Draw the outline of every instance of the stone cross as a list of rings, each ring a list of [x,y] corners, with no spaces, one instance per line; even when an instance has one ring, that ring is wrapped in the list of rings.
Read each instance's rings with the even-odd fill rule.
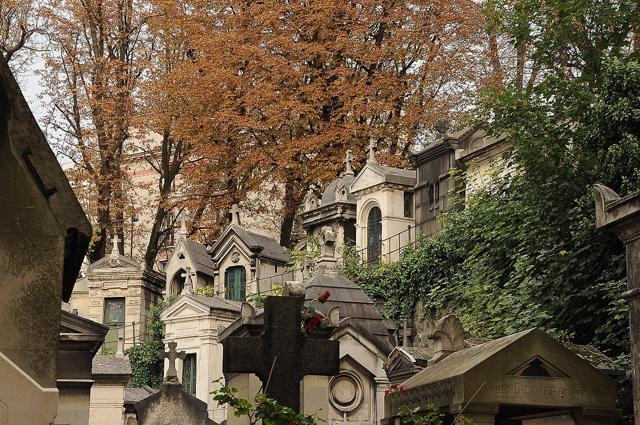
[[[119,253],[119,248],[118,246],[120,242],[120,240],[117,234],[113,234],[115,235],[112,238],[112,246],[111,257],[118,257]]]
[[[376,163],[377,162],[375,158],[375,151],[377,147],[377,143],[375,140],[371,140],[369,144],[369,155],[368,162]]]
[[[345,170],[344,175],[354,176],[354,172],[352,168],[352,163],[355,158],[354,157],[351,150],[347,150],[345,160],[343,161],[345,165]]]
[[[180,383],[177,374],[175,363],[176,359],[181,358],[179,359],[185,360],[186,354],[184,351],[176,352],[177,342],[169,342],[168,345],[169,351],[167,352],[162,351],[159,353],[161,359],[169,359],[169,364],[164,380],[165,383]]]
[[[231,207],[231,223],[234,224],[240,224],[240,216],[239,218],[240,213],[240,209],[238,204],[233,204]]]
[[[303,335],[301,328],[301,311],[303,307],[304,297],[294,296],[268,296],[265,301],[263,330],[259,336],[228,336],[222,339],[223,349],[223,373],[255,373],[262,382],[266,394],[280,403],[297,411],[300,411],[300,382],[305,375],[317,375],[332,376],[339,373],[339,341],[326,340],[327,335],[310,338]]]
[[[640,274],[640,191],[621,198],[614,190],[603,185],[594,185],[596,208],[596,228],[614,232],[625,246],[626,252],[627,280],[628,290],[620,296],[629,303],[629,312],[632,370],[634,408],[636,424],[640,423]]]

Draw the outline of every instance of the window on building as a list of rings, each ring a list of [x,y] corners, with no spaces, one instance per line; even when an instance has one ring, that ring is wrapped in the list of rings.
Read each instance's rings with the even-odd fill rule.
[[[279,272],[278,271],[278,265],[273,266],[275,267],[275,273]]]
[[[183,362],[182,381],[182,386],[185,391],[194,396],[196,395],[196,378],[197,374],[196,363],[196,353],[191,353],[186,355]]]
[[[429,201],[429,205],[432,207],[435,201],[435,191],[434,184],[429,184],[428,188],[429,194],[428,192]]]
[[[111,327],[119,327],[124,326],[125,320],[125,298],[105,298],[104,303],[104,325]]]
[[[435,183],[434,194],[434,198],[436,202],[440,199],[440,183],[438,182]]]
[[[378,262],[381,255],[382,229],[382,223],[381,210],[377,207],[373,207],[369,212],[367,222],[367,256],[368,262]]]
[[[404,192],[404,217],[407,218],[413,218],[413,193],[409,192]]]
[[[225,274],[225,285],[226,299],[240,301],[244,301],[246,296],[246,269],[242,266],[235,266],[226,269]]]

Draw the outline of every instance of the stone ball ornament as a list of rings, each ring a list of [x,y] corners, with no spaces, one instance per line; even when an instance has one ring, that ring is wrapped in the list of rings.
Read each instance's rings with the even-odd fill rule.
[[[363,398],[363,386],[359,377],[351,371],[343,371],[331,379],[329,385],[329,396],[331,404],[338,410],[344,413],[349,413],[354,411],[362,404]]]

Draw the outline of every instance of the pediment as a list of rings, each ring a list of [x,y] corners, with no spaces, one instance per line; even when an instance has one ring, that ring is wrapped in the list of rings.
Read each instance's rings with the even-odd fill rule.
[[[415,367],[413,363],[405,356],[401,354],[398,354],[388,361],[385,367],[385,369],[388,373],[396,371],[411,370]]]
[[[384,176],[380,173],[368,166],[365,166],[358,174],[352,185],[350,189],[351,193],[355,192],[384,183]]]
[[[196,315],[209,314],[209,307],[187,296],[181,296],[172,304],[162,312],[162,320],[170,319],[171,318],[188,317]]]
[[[118,254],[119,255],[112,255],[106,256],[99,260],[93,263],[89,267],[89,272],[99,270],[126,269],[138,271],[142,269],[141,264],[132,259]]]
[[[540,356],[534,356],[516,368],[506,374],[512,376],[535,377],[568,377],[570,376],[559,369],[559,368],[553,365]]]
[[[229,255],[235,250],[239,251],[242,255],[249,259],[250,255],[250,247],[234,232],[230,232],[225,236],[224,240],[221,240],[219,244],[216,244],[215,250],[211,253],[216,262],[222,261],[225,257]]]

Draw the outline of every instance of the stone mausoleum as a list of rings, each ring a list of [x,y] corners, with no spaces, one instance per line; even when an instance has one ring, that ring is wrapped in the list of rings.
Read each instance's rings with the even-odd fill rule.
[[[470,419],[476,425],[609,425],[617,423],[619,412],[616,408],[616,382],[589,362],[538,329],[532,329],[469,347],[464,344],[468,336],[455,316],[449,315],[438,322],[432,335],[432,357],[427,360],[426,367],[405,381],[385,399],[385,424],[393,425],[400,424],[399,412],[402,406],[425,409],[430,402],[446,415],[445,423],[452,423],[458,415]]]

